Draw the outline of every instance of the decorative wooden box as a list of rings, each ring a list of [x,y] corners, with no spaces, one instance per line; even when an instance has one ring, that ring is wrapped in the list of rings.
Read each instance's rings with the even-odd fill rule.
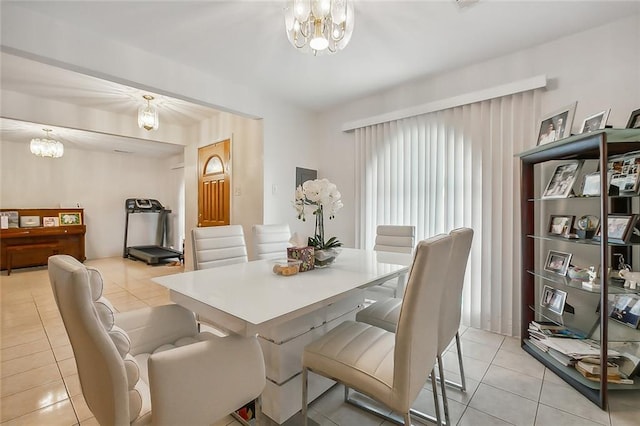
[[[287,257],[290,259],[294,259],[302,261],[301,266],[300,264],[299,272],[303,272],[308,271],[314,269],[315,261],[314,252],[314,248],[310,246],[305,247],[291,247],[287,248]]]

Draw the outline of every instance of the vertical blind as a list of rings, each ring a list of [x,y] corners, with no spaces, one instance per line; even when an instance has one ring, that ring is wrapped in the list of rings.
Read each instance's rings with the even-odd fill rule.
[[[453,108],[356,129],[356,207],[359,225],[356,230],[356,244],[363,248],[373,247],[376,225],[415,225],[418,240],[464,226],[474,228],[474,239],[466,273],[463,297],[462,324],[508,335],[517,335],[519,331],[520,305],[520,250],[519,161],[514,155],[534,145],[534,121],[539,109],[541,90],[537,89]]]

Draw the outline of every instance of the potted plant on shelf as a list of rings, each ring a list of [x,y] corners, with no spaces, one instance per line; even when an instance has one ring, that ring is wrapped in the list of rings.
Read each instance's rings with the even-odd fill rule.
[[[333,262],[339,253],[339,247],[343,245],[336,237],[332,237],[325,241],[324,217],[326,213],[330,219],[334,219],[336,213],[343,205],[340,192],[337,189],[336,185],[325,179],[307,180],[301,185],[296,188],[294,206],[296,209],[298,218],[306,222],[305,210],[307,206],[312,206],[313,212],[315,216],[315,231],[314,236],[308,238],[308,245],[314,247],[315,267],[322,267],[327,266]]]

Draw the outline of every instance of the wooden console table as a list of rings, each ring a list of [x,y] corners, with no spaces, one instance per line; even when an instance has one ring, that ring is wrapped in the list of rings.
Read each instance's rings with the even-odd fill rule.
[[[78,225],[43,227],[29,227],[0,229],[0,269],[6,270],[9,275],[12,269],[16,268],[46,265],[49,256],[56,254],[68,254],[82,262],[86,260],[85,253],[85,243],[86,225]],[[17,211],[20,216],[39,216],[41,225],[43,217],[59,217],[59,213],[79,213],[83,220],[83,209],[3,209],[0,211]]]

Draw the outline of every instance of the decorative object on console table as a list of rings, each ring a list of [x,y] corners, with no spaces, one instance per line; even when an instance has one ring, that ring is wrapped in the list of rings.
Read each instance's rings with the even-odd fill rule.
[[[19,228],[19,215],[18,211],[2,211],[4,212],[0,212],[0,215],[8,218],[8,227],[3,229],[15,228]]]
[[[572,193],[572,189],[583,163],[582,161],[578,161],[559,165],[555,170],[547,186],[542,195],[542,199],[561,198],[567,198]]]
[[[323,267],[327,266],[333,262],[339,253],[336,249],[343,244],[334,236],[325,241],[324,214],[327,213],[330,220],[334,218],[337,211],[343,207],[340,193],[337,189],[336,185],[325,179],[307,180],[300,186],[296,188],[294,204],[298,214],[297,218],[306,221],[305,214],[305,206],[312,206],[315,217],[315,232],[313,237],[309,237],[308,242],[309,246],[314,247],[315,267]]]
[[[82,225],[82,214],[79,212],[60,212],[59,215],[59,222],[61,226]]]
[[[43,227],[55,227],[59,226],[59,217],[43,217]]]
[[[40,217],[38,216],[20,216],[20,228],[39,227],[40,225]]]
[[[546,115],[542,118],[538,135],[537,144],[540,145],[544,144],[565,138],[571,135],[571,130],[574,118],[577,101],[569,105]]]

